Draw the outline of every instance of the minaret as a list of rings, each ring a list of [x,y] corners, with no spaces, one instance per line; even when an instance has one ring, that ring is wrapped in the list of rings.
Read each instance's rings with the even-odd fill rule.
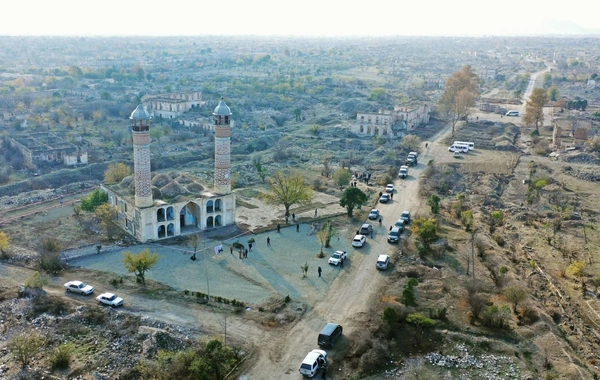
[[[141,208],[153,206],[151,183],[150,143],[149,128],[150,120],[150,116],[141,104],[131,113],[133,139],[134,159],[135,198],[135,206]]]
[[[230,144],[231,128],[230,130],[231,112],[222,97],[219,103],[213,112],[215,123],[214,127],[215,131],[215,158],[214,189],[217,194],[227,194],[231,193],[231,172],[230,149]]]

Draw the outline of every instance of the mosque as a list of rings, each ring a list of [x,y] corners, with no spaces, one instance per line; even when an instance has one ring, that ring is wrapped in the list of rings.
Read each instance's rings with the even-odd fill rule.
[[[150,134],[150,114],[140,103],[130,116],[132,122],[134,171],[133,175],[125,178],[119,183],[102,185],[101,189],[108,194],[108,203],[115,206],[118,211],[117,224],[140,242],[149,242],[184,235],[233,224],[235,223],[235,195],[231,190],[231,159],[230,155],[231,111],[222,98],[213,113],[214,119],[215,147],[214,182],[212,189],[206,188],[196,178],[184,173],[175,172],[156,174],[151,173]]]

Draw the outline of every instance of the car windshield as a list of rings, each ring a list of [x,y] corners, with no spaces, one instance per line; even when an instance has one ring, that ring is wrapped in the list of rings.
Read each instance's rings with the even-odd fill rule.
[[[409,217],[409,213],[408,212],[404,212],[403,214],[402,212],[402,217],[406,218]]]
[[[336,259],[340,259],[341,258],[341,254],[335,253],[334,253],[332,257]]]
[[[391,232],[390,230],[389,236],[398,236],[398,231],[392,230]]]
[[[312,370],[312,368],[310,364],[308,364],[302,363],[301,366],[302,369],[311,370]]]
[[[107,296],[106,299],[110,301],[114,300],[116,299],[116,295],[111,295],[113,296]]]
[[[82,283],[77,287],[82,288],[83,288],[87,286],[87,284],[86,283]]]

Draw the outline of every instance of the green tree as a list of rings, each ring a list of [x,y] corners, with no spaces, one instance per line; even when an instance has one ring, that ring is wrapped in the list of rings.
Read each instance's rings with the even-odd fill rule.
[[[3,258],[7,253],[7,251],[10,244],[10,237],[4,232],[0,231],[0,253]]]
[[[471,210],[466,210],[461,213],[461,222],[465,228],[465,231],[471,231],[473,225],[474,219],[473,215]]]
[[[361,190],[357,187],[347,187],[344,191],[340,200],[339,204],[347,209],[347,213],[348,217],[352,217],[354,208],[360,207],[366,203],[368,199],[367,195]]]
[[[320,245],[320,257],[323,257],[324,253],[323,254],[323,249],[326,243],[328,234],[328,232],[324,227],[326,226],[323,226],[320,230],[315,233],[317,234],[315,234]]]
[[[369,95],[369,100],[376,101],[380,102],[386,100],[389,96],[388,91],[383,88],[376,88],[372,89]]]
[[[543,123],[544,119],[543,108],[547,104],[548,100],[548,94],[546,90],[542,88],[535,88],[526,103],[526,111],[523,117],[523,122],[527,125],[531,125],[535,124],[536,129],[539,133],[539,125]]]
[[[452,126],[452,137],[454,137],[455,127],[458,121],[467,118],[469,113],[470,108],[474,106],[475,102],[475,98],[479,95],[479,78],[473,70],[470,65],[465,65],[460,71],[453,73],[451,77],[445,82],[445,89],[439,101],[440,110],[449,118]]]
[[[408,135],[404,137],[403,136],[402,140],[399,145],[400,149],[419,152],[421,151],[421,138],[415,135]]]
[[[262,156],[258,155],[257,155],[253,157],[253,163],[256,170],[263,183],[265,182],[266,174],[267,176],[267,171],[263,164],[262,160]]]
[[[583,276],[585,274],[586,266],[587,266],[585,261],[580,261],[576,260],[571,263],[566,269],[567,273],[579,278]]]
[[[146,78],[146,74],[145,70],[141,67],[137,69],[136,74],[137,77],[139,81],[144,81]]]
[[[556,86],[552,86],[548,91],[549,100],[555,102],[557,101],[559,93],[558,89]]]
[[[414,325],[420,328],[429,328],[434,327],[436,323],[435,320],[425,317],[423,314],[419,313],[411,313],[413,314],[409,314],[406,318],[406,323]]]
[[[119,233],[120,229],[116,222],[115,222],[118,216],[117,208],[113,205],[106,203],[100,205],[96,208],[94,212],[96,216],[100,219],[100,223],[104,230],[108,239],[111,240]]]
[[[543,79],[543,83],[545,88],[548,88],[552,86],[552,74],[547,72],[546,74],[545,72]]]
[[[436,221],[432,218],[428,219],[422,218],[418,218],[413,221],[410,228],[411,232],[415,234],[420,245],[420,249],[421,255],[428,251],[432,243],[438,238]]]
[[[158,253],[151,253],[149,249],[144,249],[138,254],[134,254],[130,252],[124,252],[124,257],[122,261],[125,267],[129,273],[134,273],[138,281],[143,285],[145,285],[145,276],[146,272],[150,270],[155,266],[158,261]]]
[[[517,314],[517,309],[518,305],[524,301],[527,297],[527,290],[523,287],[519,285],[516,285],[508,287],[504,290],[504,295],[507,301],[513,305],[513,312]]]
[[[104,179],[106,183],[115,183],[119,182],[129,175],[131,175],[132,171],[130,167],[122,163],[118,163],[114,164],[110,164],[104,174]]]
[[[434,194],[430,196],[427,201],[427,205],[430,206],[432,214],[438,214],[440,206],[439,207],[440,199],[437,195]]]
[[[289,215],[290,206],[297,204],[307,204],[311,202],[313,197],[312,189],[308,185],[302,175],[299,171],[292,171],[291,173],[287,174],[281,171],[278,171],[267,181],[270,187],[270,192],[262,194],[262,197],[266,203],[274,205],[283,205],[285,209],[285,214]]]
[[[400,315],[396,309],[392,307],[386,307],[383,314],[383,318],[384,322],[388,325],[393,325],[399,322],[400,320]]]
[[[107,202],[108,200],[108,194],[99,189],[95,189],[88,197],[81,199],[80,205],[81,209],[85,211],[92,212],[99,206]]]
[[[416,297],[414,288],[418,285],[418,281],[414,278],[410,278],[407,283],[404,287],[400,302],[406,306],[417,306]]]
[[[341,190],[345,186],[346,186],[350,183],[351,177],[351,173],[347,170],[343,168],[340,168],[335,171],[333,176],[334,182],[340,189]]]
[[[34,356],[42,349],[45,342],[44,338],[36,332],[27,332],[15,336],[10,339],[7,345],[10,351],[18,362],[21,364],[22,368],[26,368],[29,364]]]

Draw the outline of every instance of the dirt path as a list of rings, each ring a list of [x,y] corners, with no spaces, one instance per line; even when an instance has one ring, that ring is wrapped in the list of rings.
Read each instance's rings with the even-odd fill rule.
[[[383,216],[383,226],[376,225],[374,239],[367,239],[366,245],[349,253],[353,265],[334,281],[324,301],[316,304],[287,332],[265,335],[266,339],[259,343],[261,347],[256,363],[242,375],[240,379],[298,378],[298,366],[308,351],[317,347],[316,341],[319,332],[326,322],[335,322],[344,326],[344,335],[349,336],[362,330],[366,324],[376,321],[380,317],[372,314],[373,307],[380,299],[378,292],[386,280],[389,272],[380,272],[374,267],[378,254],[389,254],[394,260],[397,256],[398,247],[387,243],[387,234],[389,225],[398,218],[403,210],[409,210],[414,214],[421,206],[418,194],[418,180],[429,159],[439,160],[448,149],[430,140],[426,149],[422,143],[422,153],[419,157],[419,164],[410,170],[408,179],[395,181],[396,190],[392,204],[381,204],[377,206]],[[450,131],[447,127],[431,139],[442,140]],[[401,265],[392,261],[392,267],[387,271],[394,271],[394,265]],[[335,349],[330,353],[335,359]]]

